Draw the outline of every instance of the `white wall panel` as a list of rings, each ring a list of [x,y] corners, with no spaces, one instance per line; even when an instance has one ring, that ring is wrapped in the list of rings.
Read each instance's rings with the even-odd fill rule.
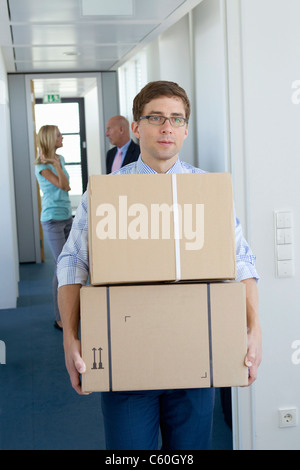
[[[1,49],[0,50],[0,139],[2,148],[0,162],[0,188],[1,210],[0,250],[0,309],[15,308],[18,294],[18,282],[19,278],[18,269],[18,260],[15,207],[12,158],[9,106],[7,79]]]
[[[243,36],[242,49],[243,57],[245,133],[245,146],[248,170],[249,194],[249,224],[252,245],[257,257],[257,266],[261,276],[260,287],[260,304],[264,349],[263,359],[255,389],[255,397],[256,445],[257,449],[295,449],[300,450],[300,425],[292,428],[279,428],[278,409],[294,407],[300,409],[300,366],[292,362],[293,342],[300,339],[300,303],[299,299],[300,261],[299,239],[300,213],[299,183],[300,163],[299,155],[300,141],[299,125],[300,121],[300,106],[292,102],[292,83],[299,78],[299,46],[300,36],[299,25],[300,5],[298,0],[289,0],[288,4],[283,0],[242,0],[241,20]],[[275,257],[274,210],[291,210],[295,216],[293,229],[295,244],[295,276],[284,279],[275,278]]]

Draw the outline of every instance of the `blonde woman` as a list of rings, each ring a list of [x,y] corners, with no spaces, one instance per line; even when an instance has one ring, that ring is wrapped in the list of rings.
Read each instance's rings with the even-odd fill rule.
[[[68,173],[65,168],[65,162],[63,157],[57,154],[57,150],[63,146],[63,138],[57,126],[51,125],[46,125],[40,128],[38,135],[38,140],[39,154],[35,162],[35,174],[41,190],[43,194],[42,198],[41,223],[45,238],[47,238],[48,243],[56,263],[58,257],[68,237],[72,224],[72,215],[70,199],[68,193],[70,190]],[[57,329],[62,329],[62,324],[57,303],[57,278],[55,269],[53,280],[53,292],[55,320],[54,325]]]

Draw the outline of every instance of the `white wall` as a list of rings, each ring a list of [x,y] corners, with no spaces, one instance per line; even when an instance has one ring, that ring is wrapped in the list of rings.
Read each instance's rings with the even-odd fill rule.
[[[159,44],[160,70],[160,80],[168,80],[176,82],[185,89],[192,104],[194,100],[193,91],[193,65],[191,61],[190,27],[188,14],[186,16],[160,36],[158,40]],[[183,145],[180,155],[180,159],[194,165],[196,164],[196,153],[194,127],[196,114],[193,108],[189,123],[189,135]]]
[[[189,17],[187,15],[146,47],[145,51],[147,58],[147,69],[148,81],[159,80],[166,80],[175,82],[185,89],[192,103],[193,101],[193,70],[191,60],[190,40]],[[192,109],[192,113],[189,125],[189,136],[185,141],[182,149],[180,153],[180,159],[192,164],[196,164],[195,134],[194,130],[195,120],[195,109]]]
[[[101,174],[101,161],[100,150],[99,121],[98,98],[98,94],[97,87],[95,87],[86,94],[84,98],[85,108],[86,133],[87,147],[88,175]]]
[[[180,153],[181,159],[209,171],[229,171],[229,158],[227,152],[227,131],[225,119],[226,107],[226,92],[224,54],[224,34],[220,0],[204,0],[201,4],[143,49],[147,57],[147,69],[148,81],[159,80],[166,80],[175,81],[186,90],[192,104],[192,112],[189,127],[189,136],[186,140]]]
[[[219,0],[204,0],[199,6],[194,9],[193,18],[194,51],[195,63],[195,104],[197,119],[197,166],[207,171],[230,171],[227,152],[226,115],[226,100],[225,61],[224,27],[221,6],[223,2]]]
[[[1,212],[0,249],[0,309],[15,308],[18,294],[18,257],[16,229],[16,219],[15,210],[13,174],[10,126],[8,91],[6,72],[1,49],[0,50],[0,137],[1,147],[0,170],[0,190]]]
[[[300,301],[299,297],[300,265],[299,233],[300,227],[300,187],[299,183],[300,165],[300,106],[291,102],[293,81],[300,79],[299,56],[300,31],[299,27],[300,7],[299,0],[241,0],[242,50],[243,68],[245,147],[248,171],[249,202],[249,225],[252,247],[257,256],[257,265],[261,276],[260,289],[260,306],[263,331],[264,353],[263,361],[255,388],[255,407],[256,443],[257,449],[300,449],[300,426],[282,429],[278,427],[278,408],[297,407],[300,413],[300,365],[294,365],[291,360],[293,351],[291,345],[296,340],[300,340]],[[274,225],[273,210],[291,210],[294,214],[295,266],[295,277],[281,279],[275,278],[274,253]]]

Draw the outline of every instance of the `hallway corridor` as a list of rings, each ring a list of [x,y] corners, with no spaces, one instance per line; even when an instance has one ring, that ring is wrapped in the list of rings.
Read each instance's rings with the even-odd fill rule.
[[[71,387],[64,363],[62,340],[62,333],[53,327],[53,321],[51,285],[52,273],[54,268],[51,256],[46,247],[46,262],[41,264],[20,264],[19,300],[17,309],[0,310],[0,339],[6,343],[6,365],[0,365],[0,450],[105,450],[105,443],[99,393],[84,397],[78,396]],[[222,450],[232,449],[231,433],[224,421],[218,394],[216,404],[213,449]]]

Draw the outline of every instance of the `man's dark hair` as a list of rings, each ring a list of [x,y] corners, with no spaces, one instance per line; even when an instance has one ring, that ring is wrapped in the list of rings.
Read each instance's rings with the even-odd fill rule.
[[[143,112],[145,105],[154,99],[165,96],[166,97],[175,97],[180,98],[183,102],[185,110],[185,116],[188,120],[190,118],[191,107],[189,99],[184,89],[180,87],[177,83],[166,81],[155,81],[147,84],[138,94],[135,98],[133,102],[133,119],[137,122],[143,114]]]

